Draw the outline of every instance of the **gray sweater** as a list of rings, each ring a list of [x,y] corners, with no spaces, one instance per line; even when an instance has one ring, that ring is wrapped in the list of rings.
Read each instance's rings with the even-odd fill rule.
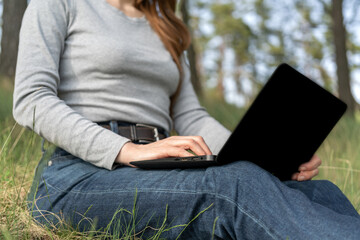
[[[213,153],[217,153],[229,136],[229,132],[215,120],[200,106],[190,81],[188,66],[184,63],[184,75],[180,94],[174,105],[172,117],[169,111],[170,97],[176,90],[179,80],[178,70],[170,55],[145,18],[130,18],[103,0],[31,0],[24,16],[20,36],[20,42],[15,84],[13,114],[18,123],[32,129],[44,138],[74,155],[97,166],[112,169],[116,157],[124,144],[130,140],[97,125],[95,122],[115,120],[153,125],[161,127],[168,131],[174,128],[180,135],[202,135]]]

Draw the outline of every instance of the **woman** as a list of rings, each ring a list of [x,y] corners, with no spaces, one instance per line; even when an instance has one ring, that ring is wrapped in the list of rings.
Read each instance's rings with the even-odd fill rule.
[[[31,0],[24,17],[21,32],[14,98],[14,117],[22,125],[32,129],[58,147],[49,160],[44,156],[38,167],[29,199],[32,213],[37,220],[46,224],[58,224],[57,215],[83,230],[89,229],[92,223],[85,219],[96,219],[96,228],[107,228],[116,234],[123,230],[116,224],[119,219],[123,225],[136,218],[136,231],[146,230],[144,236],[154,234],[153,229],[160,227],[164,220],[167,228],[181,224],[191,223],[180,236],[186,239],[210,239],[214,228],[214,237],[221,239],[278,239],[282,238],[303,239],[356,238],[360,236],[360,219],[358,213],[337,187],[326,181],[306,181],[317,175],[320,159],[316,157],[299,167],[300,172],[293,175],[293,181],[282,182],[262,169],[248,162],[239,161],[223,166],[204,169],[146,171],[130,167],[130,161],[171,156],[190,156],[189,149],[199,155],[217,153],[228,137],[230,132],[208,115],[199,104],[189,80],[189,73],[182,56],[189,43],[189,35],[184,26],[174,15],[176,0]],[[173,239],[180,234],[184,225],[164,232],[162,236]],[[173,127],[180,136],[166,138]],[[134,208],[135,215],[116,210]],[[154,127],[159,133],[159,142],[154,136]],[[190,222],[200,211],[204,211],[195,220]]]

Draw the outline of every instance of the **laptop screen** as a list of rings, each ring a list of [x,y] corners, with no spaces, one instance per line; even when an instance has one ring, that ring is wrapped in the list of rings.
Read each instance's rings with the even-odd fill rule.
[[[276,70],[265,85],[234,131],[228,141],[220,152],[218,158],[219,163],[233,162],[233,158],[237,158],[237,160],[250,160],[277,176],[282,180],[290,179],[292,173],[296,172],[300,164],[309,160],[344,113],[346,109],[346,105],[330,93],[288,65],[283,63]]]

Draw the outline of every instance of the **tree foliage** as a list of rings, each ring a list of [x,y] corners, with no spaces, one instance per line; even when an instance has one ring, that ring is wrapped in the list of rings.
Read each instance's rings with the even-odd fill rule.
[[[250,103],[276,66],[282,62],[286,62],[299,69],[307,75],[344,100],[348,105],[351,113],[358,105],[353,98],[351,89],[354,85],[354,73],[360,74],[360,52],[359,34],[354,30],[354,24],[360,25],[360,18],[358,12],[360,4],[360,0],[296,0],[292,1],[278,0],[181,0],[179,6],[184,21],[190,29],[193,39],[193,43],[188,51],[188,55],[192,74],[192,81],[199,95],[203,92],[203,88],[207,86],[214,87],[216,96],[221,100],[236,101],[240,99],[246,104]],[[18,40],[18,36],[22,15],[26,7],[26,0],[2,0],[4,8],[0,64],[0,74],[13,77],[15,70]]]
[[[355,59],[359,56],[360,44],[356,40],[357,35],[349,26],[360,20],[356,15],[360,0],[298,0],[292,1],[278,0],[274,1],[266,0],[243,0],[239,1],[231,0],[194,0],[189,9],[192,18],[199,22],[193,30],[202,32],[201,38],[206,37],[208,41],[200,43],[207,47],[196,48],[201,56],[212,56],[212,65],[208,58],[202,59],[209,67],[203,67],[211,74],[207,75],[208,80],[219,92],[224,90],[225,94],[216,94],[226,99],[230,90],[236,89],[237,95],[242,96],[247,104],[256,94],[275,67],[282,62],[287,62],[300,70],[330,91],[339,96],[350,106],[356,105],[355,101],[350,90],[352,71],[359,71],[360,64]],[[345,76],[339,77],[336,71],[341,64],[348,67],[349,71],[348,89],[342,94],[339,86],[343,85]],[[348,63],[343,59],[339,60],[339,54],[334,40],[340,36],[345,36],[345,44],[340,52],[347,58]],[[339,10],[343,13],[350,5],[353,9],[351,16],[343,16],[343,20],[334,19],[333,10]],[[344,34],[335,33],[334,24],[341,20]],[[333,7],[335,1],[346,7],[343,11],[338,7]],[[196,43],[199,39],[196,34],[194,38]],[[198,11],[199,7],[208,11]],[[354,107],[349,107],[352,112]]]

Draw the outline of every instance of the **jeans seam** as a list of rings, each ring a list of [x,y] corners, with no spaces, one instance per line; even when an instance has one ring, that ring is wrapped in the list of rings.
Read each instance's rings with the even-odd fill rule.
[[[107,193],[123,193],[132,192],[135,190],[133,189],[113,190],[106,191],[86,192],[74,190],[69,191],[63,190],[48,183],[47,182],[47,186],[52,188],[61,193],[67,193],[86,194],[91,194],[95,195]],[[214,193],[205,191],[198,191],[200,192],[194,191],[181,190],[175,191],[167,189],[159,189],[149,188],[145,188],[143,189],[137,189],[138,192],[159,192],[178,193],[186,193],[193,194],[202,193],[215,195]]]
[[[143,192],[144,193],[149,192],[158,193],[156,192],[163,193],[167,193],[178,194],[182,193],[191,194],[204,194],[213,195],[217,200],[217,198],[228,202],[235,205],[239,211],[246,215],[248,217],[255,223],[261,227],[263,229],[264,229],[267,234],[274,239],[280,239],[280,237],[276,238],[262,222],[257,220],[254,216],[246,211],[239,205],[230,198],[224,195],[206,191],[187,191],[181,190],[175,191],[167,189],[155,189],[149,188],[151,189],[143,189],[139,190],[138,188],[137,192],[139,193]],[[133,190],[109,191],[99,191],[95,193],[87,192],[86,193],[79,191],[64,191],[48,183],[47,182],[47,187],[50,188],[50,187],[54,189],[59,192],[64,193],[86,194],[95,194],[93,195],[108,193],[122,193],[133,192]]]
[[[266,231],[266,233],[274,239],[280,239],[280,237],[276,238],[273,235],[269,230],[262,222],[257,220],[256,217],[244,210],[240,205],[235,202],[230,198],[224,195],[218,194],[216,195],[221,197],[218,198],[229,202],[230,203],[234,204],[238,209],[240,211],[247,216],[252,220]]]
[[[257,220],[255,216],[252,215],[246,211],[238,204],[230,198],[224,195],[220,194],[219,195],[216,191],[215,193],[215,199],[220,199],[226,201],[228,201],[230,204],[234,204],[238,210],[250,218],[254,223],[258,225],[263,229],[265,230],[265,231],[271,238],[276,239],[270,231],[262,222]],[[214,180],[215,187],[216,189],[217,183],[216,181],[217,179],[215,176],[213,180]],[[277,235],[278,235],[278,239],[280,239],[279,234],[273,233]]]

